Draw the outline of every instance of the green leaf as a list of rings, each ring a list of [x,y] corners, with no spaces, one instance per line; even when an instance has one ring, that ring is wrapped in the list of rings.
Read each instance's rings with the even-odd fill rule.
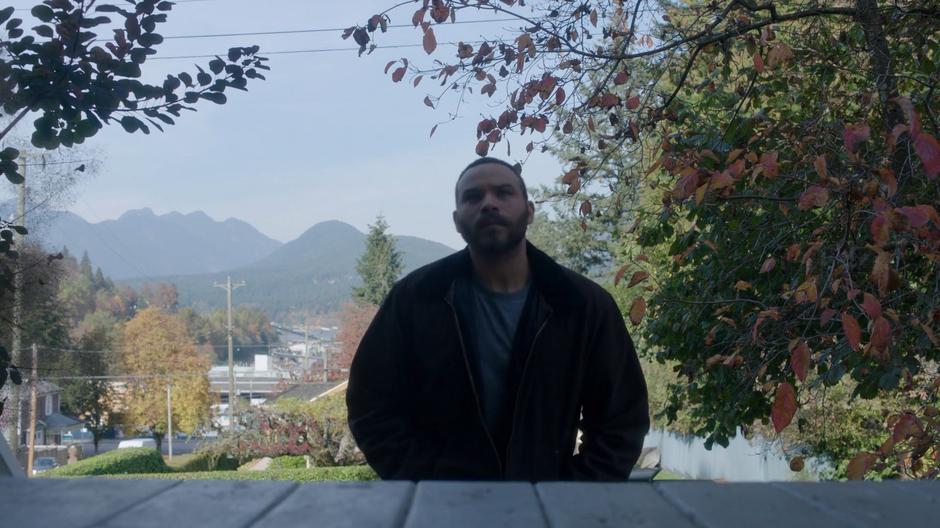
[[[54,33],[53,29],[49,26],[45,25],[40,25],[32,28],[37,34],[43,37],[49,38],[53,37]]]
[[[55,16],[55,12],[53,12],[51,7],[43,4],[33,7],[29,12],[35,17],[44,22],[51,22]]]
[[[11,6],[0,10],[0,24],[4,23],[11,17],[14,12],[15,8]]]
[[[218,92],[206,92],[201,94],[201,98],[209,100],[217,104],[225,104],[227,100],[225,94]]]
[[[133,133],[140,129],[143,123],[138,119],[132,116],[125,116],[121,118],[120,123],[127,133]]]
[[[143,46],[148,48],[159,44],[163,42],[163,37],[156,33],[143,33],[138,40],[138,43]]]
[[[19,155],[19,151],[12,147],[8,147],[0,151],[0,159],[7,160],[15,160]]]

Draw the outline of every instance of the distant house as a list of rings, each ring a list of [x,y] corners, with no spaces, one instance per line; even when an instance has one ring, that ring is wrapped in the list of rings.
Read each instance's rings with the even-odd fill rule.
[[[62,445],[63,435],[67,432],[75,433],[82,429],[84,424],[80,421],[61,413],[60,404],[62,388],[54,383],[39,380],[37,387],[36,445]],[[20,405],[19,422],[17,426],[20,445],[28,445],[27,438],[30,427],[30,416],[31,384],[27,379],[20,387]],[[0,390],[0,400],[8,400],[12,394],[11,383],[6,383]],[[4,422],[12,417],[12,412],[8,410],[3,413]]]
[[[344,391],[347,385],[347,381],[333,381],[335,382],[315,383],[299,383],[291,386],[279,394],[267,400],[266,405],[271,404],[281,399],[285,399],[289,398],[312,402],[318,399],[335,393]]]

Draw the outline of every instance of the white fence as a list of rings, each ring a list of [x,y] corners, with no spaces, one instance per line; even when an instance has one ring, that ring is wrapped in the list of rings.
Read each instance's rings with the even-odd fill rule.
[[[661,452],[661,468],[695,479],[721,480],[741,482],[748,481],[762,481],[819,480],[820,476],[827,468],[825,463],[815,459],[807,459],[805,468],[800,472],[794,472],[790,470],[788,461],[777,444],[758,437],[748,441],[740,433],[730,441],[727,448],[714,444],[711,450],[705,449],[703,438],[657,429],[651,429],[644,442],[644,447],[657,447]]]

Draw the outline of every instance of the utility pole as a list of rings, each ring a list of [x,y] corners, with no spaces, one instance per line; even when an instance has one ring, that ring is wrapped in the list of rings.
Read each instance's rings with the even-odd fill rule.
[[[229,275],[225,284],[214,283],[214,287],[224,288],[227,293],[227,337],[228,359],[229,383],[229,401],[228,408],[229,412],[230,430],[234,430],[235,383],[233,353],[232,328],[232,292],[239,287],[245,286],[245,282],[243,281],[233,285]]]
[[[32,375],[30,376],[31,382],[30,413],[30,424],[28,442],[28,446],[27,465],[26,469],[27,477],[31,477],[33,473],[35,450],[35,442],[37,414],[38,367],[38,349],[34,342],[32,348]]]
[[[309,344],[308,325],[305,319],[304,326],[304,356],[303,365],[304,377],[308,376],[307,375],[307,371],[311,370],[311,364],[310,357]],[[310,375],[312,379],[312,371]]]
[[[173,458],[173,436],[172,413],[172,405],[171,401],[172,395],[172,378],[168,378],[167,389],[167,419],[168,457],[169,461],[172,462]]]
[[[12,361],[14,365],[20,366],[22,362],[22,335],[23,271],[20,258],[16,258],[13,263],[14,278],[13,283],[14,290],[11,337]],[[10,422],[8,430],[9,445],[14,454],[18,452],[20,432],[22,428],[21,390],[19,385],[11,384],[11,400],[9,406],[11,410]],[[20,171],[25,180],[18,186],[17,217],[15,223],[22,226],[26,226],[25,217],[27,158],[25,153],[20,154]],[[17,248],[25,243],[25,235],[14,233],[14,238]]]

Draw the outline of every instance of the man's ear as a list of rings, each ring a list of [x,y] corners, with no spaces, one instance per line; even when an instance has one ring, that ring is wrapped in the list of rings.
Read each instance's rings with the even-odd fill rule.
[[[455,229],[459,232],[459,228],[457,218],[457,212],[455,209],[452,213],[452,220],[454,224]]]
[[[532,224],[534,219],[534,214],[535,208],[534,204],[531,200],[527,202],[527,209],[528,215],[527,224]]]

